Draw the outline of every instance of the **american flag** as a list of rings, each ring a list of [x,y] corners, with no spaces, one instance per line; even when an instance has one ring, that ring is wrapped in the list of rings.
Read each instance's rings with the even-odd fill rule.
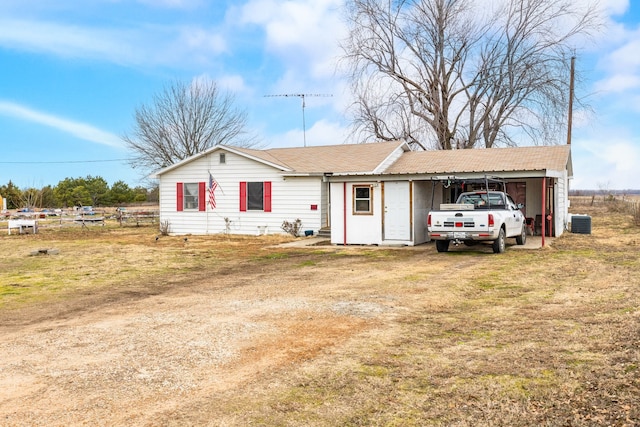
[[[216,205],[215,195],[215,191],[218,186],[217,182],[215,180],[211,174],[210,172],[209,174],[209,189],[208,187],[209,195],[209,204],[211,208],[211,209],[215,209]]]

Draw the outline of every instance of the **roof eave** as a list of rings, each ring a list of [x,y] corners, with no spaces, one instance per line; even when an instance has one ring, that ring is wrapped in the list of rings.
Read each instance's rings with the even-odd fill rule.
[[[284,172],[293,172],[293,170],[283,165],[277,164],[243,152],[232,147],[224,145],[217,145],[204,151],[166,167],[150,175],[150,178],[159,179],[161,175],[200,158],[208,155],[218,150],[224,150],[245,158],[264,164]]]
[[[150,175],[150,177],[157,179],[162,175],[185,164],[189,163],[207,155],[217,150],[228,147],[221,145],[216,145],[202,152],[196,154],[173,164],[161,169]]]
[[[284,177],[322,177],[328,174],[330,173],[314,172],[305,173],[303,172],[288,172],[281,175]]]

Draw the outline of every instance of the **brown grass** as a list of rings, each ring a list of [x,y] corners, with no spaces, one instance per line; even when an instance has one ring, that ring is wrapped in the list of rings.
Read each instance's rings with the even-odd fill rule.
[[[509,250],[501,256],[473,249],[439,255],[430,244],[417,248],[394,249],[325,247],[297,249],[274,247],[287,237],[187,237],[163,237],[156,241],[154,228],[92,229],[77,233],[49,230],[36,235],[0,237],[0,252],[4,254],[0,283],[0,320],[18,330],[23,325],[58,318],[167,292],[179,286],[187,293],[216,292],[221,296],[235,293],[228,282],[240,287],[248,270],[256,286],[251,304],[284,297],[283,288],[304,302],[304,308],[278,313],[256,312],[255,317],[284,332],[274,340],[267,335],[246,344],[242,358],[249,379],[217,391],[210,389],[182,397],[139,425],[250,425],[523,426],[638,425],[640,421],[640,229],[634,226],[630,215],[600,206],[580,206],[580,212],[592,215],[592,235],[566,233],[542,250]],[[29,257],[29,251],[43,247],[59,248],[60,255]],[[214,277],[225,277],[217,287]]]
[[[230,269],[245,256],[250,257],[262,252],[263,247],[292,239],[282,236],[245,237],[241,236],[185,236],[174,237],[160,236],[155,227],[120,227],[114,222],[104,226],[61,228],[55,226],[41,227],[38,234],[13,235],[0,238],[0,252],[6,262],[0,277],[0,308],[10,310],[26,306],[31,309],[38,309],[32,303],[46,301],[47,305],[61,301],[68,305],[79,298],[109,292],[111,300],[117,300],[119,294],[146,296],[159,293],[181,280],[181,274],[211,274],[204,269],[223,266]],[[59,255],[30,255],[35,252],[52,249],[59,250]]]

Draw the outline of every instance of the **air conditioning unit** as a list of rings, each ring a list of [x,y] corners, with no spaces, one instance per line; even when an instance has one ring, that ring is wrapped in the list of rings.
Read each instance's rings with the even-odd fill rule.
[[[587,215],[573,215],[571,221],[571,232],[579,234],[591,234],[591,217]]]

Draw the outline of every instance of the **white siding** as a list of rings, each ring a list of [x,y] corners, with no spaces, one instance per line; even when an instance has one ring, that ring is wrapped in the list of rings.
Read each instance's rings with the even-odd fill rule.
[[[561,235],[567,227],[569,203],[568,202],[568,188],[567,184],[568,182],[567,173],[565,172],[563,177],[557,178],[555,191],[556,199],[556,209],[554,221],[554,228],[556,237]]]
[[[319,230],[321,223],[322,200],[321,193],[321,177],[283,177],[279,170],[224,150],[218,150],[163,174],[160,179],[160,223],[168,221],[171,234],[213,234],[226,232],[229,223],[229,233],[236,234],[258,235],[262,230],[267,234],[284,233],[281,227],[284,220],[293,221],[299,218],[302,222],[302,230]],[[176,183],[205,182],[208,188],[209,171],[218,183],[218,188],[215,193],[216,208],[212,210],[208,203],[204,212],[194,211],[177,211]],[[254,211],[240,212],[239,185],[240,181],[251,182],[261,182],[270,181],[272,185],[272,212]],[[227,161],[223,164],[219,163],[219,153],[224,153]],[[311,205],[318,205],[318,210],[311,210]]]
[[[413,187],[411,193],[413,197],[412,207],[413,211],[412,216],[405,219],[408,223],[413,218],[413,226],[410,239],[405,241],[383,241],[382,220],[384,211],[381,182],[346,182],[346,218],[345,214],[344,193],[345,183],[332,182],[330,187],[331,199],[331,244],[345,244],[345,224],[346,226],[346,244],[380,245],[389,244],[400,244],[413,245],[427,242],[426,222],[431,200],[431,191],[432,185],[431,181],[421,181],[405,182]],[[373,215],[353,215],[353,185],[373,185]],[[442,191],[438,183],[435,191]],[[390,190],[385,188],[385,192]]]
[[[382,200],[381,185],[376,182],[362,182],[346,183],[346,199],[345,196],[345,184],[340,182],[331,183],[331,244],[353,244],[378,245],[382,243]],[[353,215],[353,185],[373,185],[373,215]],[[345,240],[345,228],[346,230],[346,243]]]
[[[343,205],[343,183],[334,182],[329,184],[331,201],[330,210],[331,244],[343,244],[345,239],[344,236],[344,222],[343,213],[345,208]]]

